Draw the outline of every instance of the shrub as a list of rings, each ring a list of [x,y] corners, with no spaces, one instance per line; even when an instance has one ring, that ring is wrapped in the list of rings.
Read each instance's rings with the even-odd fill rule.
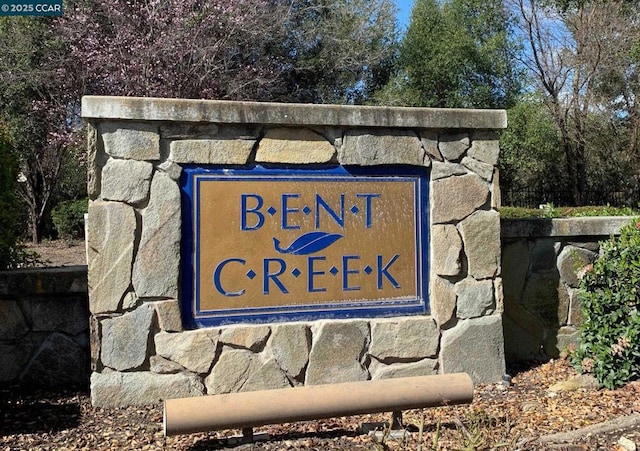
[[[88,207],[88,199],[64,201],[56,205],[52,211],[52,219],[55,227],[58,233],[59,238],[68,239],[75,239],[84,237],[84,215],[87,211]]]
[[[635,220],[632,224],[625,226],[618,238],[613,237],[601,243],[600,256],[593,265],[587,265],[578,274],[583,277],[580,282],[580,294],[585,321],[581,329],[581,343],[572,358],[574,364],[582,373],[592,373],[603,386],[612,389],[640,376],[640,220]]]
[[[10,148],[8,141],[4,138],[0,128],[0,236],[0,270],[13,267],[16,257],[17,234],[16,223],[16,219],[18,211],[18,202],[15,194],[17,181],[18,170],[18,166]]]

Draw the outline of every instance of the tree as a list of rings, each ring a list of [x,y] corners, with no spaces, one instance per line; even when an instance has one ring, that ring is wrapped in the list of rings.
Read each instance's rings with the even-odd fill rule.
[[[513,104],[520,89],[520,75],[514,63],[515,42],[510,38],[510,16],[499,0],[484,1],[480,0],[453,0],[442,2],[435,0],[417,0],[413,9],[409,26],[400,48],[399,63],[401,70],[397,76],[379,96],[382,100],[397,97],[402,103],[416,106],[502,108]]]
[[[17,240],[17,234],[16,232],[18,205],[15,195],[18,172],[18,165],[11,149],[8,137],[4,129],[0,127],[0,159],[2,163],[0,166],[0,270],[10,267],[13,261],[13,256]]]
[[[580,205],[585,201],[588,184],[588,154],[593,148],[593,119],[600,116],[600,124],[619,122],[623,115],[637,128],[637,117],[633,81],[638,66],[633,61],[633,48],[638,42],[638,24],[640,16],[633,2],[621,0],[601,1],[578,0],[553,2],[540,0],[516,0],[513,6],[519,15],[521,34],[527,47],[526,51],[521,54],[522,60],[538,90],[543,96],[545,106],[553,118],[561,138],[561,148],[564,154],[570,192],[573,204]],[[610,106],[625,104],[626,110],[623,114]],[[637,153],[637,139],[634,145]]]
[[[74,133],[73,111],[68,111],[74,104],[73,73],[68,70],[69,61],[64,47],[53,31],[51,18],[34,19],[26,17],[0,17],[0,108],[0,118],[6,125],[6,130],[17,155],[20,171],[20,181],[17,192],[28,209],[28,229],[33,242],[38,242],[42,235],[43,221],[50,208],[50,199],[56,186],[64,155],[75,138]]]

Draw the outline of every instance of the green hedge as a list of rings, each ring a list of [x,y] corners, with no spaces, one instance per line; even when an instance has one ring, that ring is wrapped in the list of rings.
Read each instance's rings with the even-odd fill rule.
[[[88,199],[65,201],[61,202],[54,207],[51,214],[53,222],[58,234],[58,237],[64,239],[76,239],[83,238],[84,234],[84,215],[88,210]]]

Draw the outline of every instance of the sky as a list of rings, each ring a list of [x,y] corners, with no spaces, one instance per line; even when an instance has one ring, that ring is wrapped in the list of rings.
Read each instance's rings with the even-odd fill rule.
[[[405,29],[408,24],[412,7],[413,5],[413,0],[395,0],[398,10],[398,21],[401,29]]]

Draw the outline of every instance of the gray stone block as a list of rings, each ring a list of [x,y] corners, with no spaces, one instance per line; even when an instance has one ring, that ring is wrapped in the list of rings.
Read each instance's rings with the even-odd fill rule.
[[[180,258],[181,223],[181,204],[180,191],[177,184],[167,175],[157,171],[151,184],[151,199],[147,207],[142,210],[142,232],[138,250],[133,267],[133,286],[138,297],[172,298],[176,299],[178,295],[178,282]]]
[[[220,357],[214,366],[210,374],[205,380],[205,384],[208,394],[232,393],[239,392],[245,384],[249,377],[261,367],[262,363],[257,355],[249,351],[245,350],[232,349],[224,348]]]
[[[218,342],[218,335],[213,333],[206,329],[198,329],[200,330],[185,331],[181,333],[175,333],[161,332],[155,335],[154,339],[157,354],[177,363],[188,370],[198,374],[208,373],[216,356],[216,350]]]
[[[106,319],[102,322],[102,336],[101,359],[103,365],[116,370],[121,371],[139,368],[146,362],[149,351],[147,345],[154,314],[153,305],[144,304],[132,312],[114,318]]]
[[[465,175],[469,173],[469,172],[465,167],[458,163],[440,162],[435,161],[432,163],[432,167],[430,175],[430,179],[433,181],[445,178],[454,176]]]
[[[95,373],[91,374],[91,398],[93,407],[112,408],[123,406],[154,404],[167,399],[200,396],[204,394],[204,388],[200,378],[194,375],[180,373],[176,374],[157,374],[150,372],[130,372],[126,373],[112,372]]]
[[[501,316],[497,315],[461,321],[456,327],[443,332],[440,359],[440,373],[467,372],[475,383],[492,383],[500,381],[502,376],[505,372],[505,366],[503,332]]]
[[[372,380],[406,377],[411,377],[431,375],[437,374],[438,359],[423,359],[415,362],[399,363],[395,363],[387,365],[374,359],[372,359],[369,369]]]
[[[90,305],[90,311],[94,314],[117,311],[121,300],[131,284],[131,270],[136,228],[136,221],[134,209],[122,203],[95,201],[89,203],[89,232],[88,240],[89,270],[88,274]]]
[[[14,340],[22,337],[29,332],[29,327],[26,322],[22,311],[18,303],[13,300],[0,300],[0,340]]]
[[[149,195],[149,188],[153,171],[153,167],[151,163],[132,160],[119,160],[109,159],[102,170],[102,183],[101,198],[105,200],[125,202],[131,204],[138,204],[146,200]]]
[[[60,333],[52,333],[41,345],[27,364],[20,377],[22,383],[31,386],[49,387],[70,386],[87,386],[89,381],[89,356],[87,350],[78,345],[72,338]]]
[[[296,379],[301,378],[309,360],[310,342],[310,332],[308,328],[305,324],[281,324],[273,327],[273,331],[269,345],[270,349],[279,365],[291,379]]]
[[[99,129],[103,140],[105,152],[114,157],[137,160],[156,160],[160,159],[158,126],[152,124],[125,122],[114,122],[101,123]]]
[[[434,317],[438,325],[441,326],[453,319],[456,308],[457,297],[455,292],[454,285],[447,280],[436,276],[432,278],[430,294],[431,292],[430,303],[431,313]]]
[[[32,329],[36,332],[51,332],[55,331],[62,332],[72,335],[76,335],[89,329],[89,313],[86,298],[61,297],[57,298],[35,299],[32,303]]]
[[[170,152],[169,159],[176,163],[186,164],[190,163],[207,164],[236,164],[241,165],[247,163],[256,141],[255,139],[244,139],[223,138],[219,139],[189,139],[170,142]]]
[[[494,166],[490,165],[469,157],[464,157],[460,163],[467,168],[472,172],[477,174],[485,180],[489,182],[491,181],[494,173]]]
[[[516,303],[520,301],[529,268],[529,248],[526,240],[520,240],[505,245],[502,252],[502,272],[504,284],[504,295],[505,303]]]
[[[463,241],[468,263],[468,274],[478,280],[486,278],[491,278],[499,274],[500,266],[500,216],[498,212],[492,210],[488,211],[477,211],[460,223],[459,228]]]
[[[343,165],[361,165],[404,164],[422,166],[425,161],[425,152],[417,135],[411,131],[399,130],[365,130],[355,129],[348,131],[345,135],[343,144],[339,150],[339,162]]]
[[[449,161],[458,161],[470,147],[470,142],[468,134],[464,133],[458,133],[456,134],[445,134],[440,136],[439,141],[439,148],[440,152],[445,159]]]
[[[230,326],[221,330],[220,335],[220,342],[235,347],[241,347],[256,352],[261,351],[265,346],[271,332],[270,327],[262,325],[256,326],[240,326]]]
[[[313,332],[313,341],[306,376],[305,384],[312,385],[353,381],[367,380],[370,376],[361,361],[363,357],[368,340],[367,324],[362,321],[352,322],[321,322]]]
[[[438,224],[461,220],[465,218],[482,206],[487,203],[489,192],[489,185],[477,175],[472,174],[459,176],[436,180],[431,183],[431,215],[433,224]]]
[[[575,288],[579,286],[578,272],[585,266],[594,262],[597,257],[597,254],[586,249],[573,246],[565,246],[558,257],[557,262],[557,266],[561,279],[569,286]]]
[[[446,276],[455,276],[461,273],[461,267],[462,240],[455,226],[451,225],[434,225],[431,229],[431,245],[432,261],[431,259],[432,271],[436,274]]]
[[[251,373],[240,390],[241,392],[245,392],[286,388],[291,386],[285,374],[273,357],[264,362],[255,372]]]
[[[371,324],[371,341],[368,352],[372,356],[383,362],[404,359],[416,360],[437,355],[440,335],[437,325],[431,317],[416,316],[412,317],[385,319],[374,320]]]
[[[256,161],[268,163],[311,164],[318,163],[326,163],[334,160],[336,156],[336,150],[332,144],[325,138],[321,135],[307,128],[275,128],[267,131],[264,137],[260,140],[256,154]]]
[[[457,317],[461,319],[466,319],[484,316],[495,311],[495,303],[493,282],[490,280],[477,281],[472,278],[467,278],[455,284],[455,290],[458,296],[457,303]]]
[[[492,166],[497,165],[500,151],[499,144],[499,136],[494,132],[485,132],[483,133],[474,133],[471,147],[468,152],[468,156]]]

